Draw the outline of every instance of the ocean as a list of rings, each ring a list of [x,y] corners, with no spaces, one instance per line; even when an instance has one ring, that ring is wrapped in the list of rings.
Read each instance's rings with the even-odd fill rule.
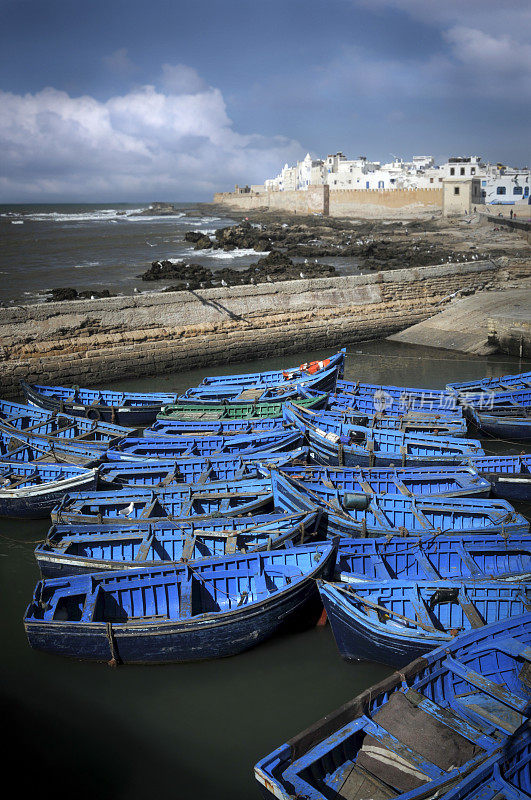
[[[236,220],[208,212],[207,208],[191,203],[175,204],[177,215],[165,217],[139,215],[149,207],[145,204],[36,205],[0,205],[0,233],[2,244],[0,255],[0,301],[5,304],[27,304],[44,300],[48,289],[63,287],[101,291],[105,289],[117,294],[132,294],[135,288],[139,291],[156,291],[168,284],[143,282],[139,277],[156,260],[184,258],[211,268],[218,266],[247,266],[257,260],[257,253],[244,250],[242,254],[197,252],[183,238],[187,230],[199,230],[209,234],[222,227],[233,224]]]
[[[49,290],[57,288],[98,291],[107,290],[115,294],[130,295],[136,292],[160,291],[172,284],[171,280],[144,283],[140,277],[155,260],[186,260],[214,270],[222,268],[243,269],[257,262],[264,254],[249,250],[224,251],[220,250],[194,250],[194,246],[183,239],[187,231],[198,231],[210,235],[220,228],[242,221],[242,213],[233,218],[220,214],[216,207],[205,204],[184,203],[174,204],[176,212],[174,216],[153,216],[140,214],[148,208],[148,204],[121,204],[0,205],[0,302],[4,305],[22,305],[40,302],[47,299]],[[322,260],[335,267],[342,276],[361,272],[356,258],[328,257]],[[305,258],[293,258],[294,263],[302,263]]]

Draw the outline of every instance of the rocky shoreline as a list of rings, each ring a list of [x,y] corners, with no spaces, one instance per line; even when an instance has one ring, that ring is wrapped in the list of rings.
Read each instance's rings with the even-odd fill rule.
[[[137,276],[143,283],[172,282],[160,290],[167,292],[270,283],[302,279],[328,277],[344,274],[338,264],[356,264],[356,271],[363,273],[369,272],[488,260],[504,256],[510,258],[529,257],[529,246],[510,231],[483,227],[479,216],[451,221],[436,217],[431,219],[375,221],[325,217],[314,215],[304,217],[262,210],[250,212],[241,222],[216,230],[213,234],[191,229],[184,234],[184,239],[200,256],[218,251],[256,253],[258,259],[249,266],[237,268],[209,268],[190,259],[169,259],[153,261],[149,269]],[[49,290],[49,301],[99,298],[113,296],[108,290],[79,290],[70,287]],[[177,212],[171,203],[154,203],[142,213],[169,216]],[[209,212],[229,213],[225,209],[208,206]],[[327,264],[326,259],[333,259],[335,264]]]

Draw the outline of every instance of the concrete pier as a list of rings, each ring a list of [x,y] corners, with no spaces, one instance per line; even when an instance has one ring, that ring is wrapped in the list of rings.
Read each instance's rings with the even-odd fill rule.
[[[433,316],[448,296],[462,289],[474,291],[488,283],[504,282],[507,274],[496,261],[475,261],[349,276],[178,292],[157,292],[95,300],[49,303],[0,309],[0,353],[1,397],[17,396],[21,377],[35,383],[94,385],[126,377],[145,376],[253,359],[259,356],[280,355],[385,337]]]
[[[403,331],[390,336],[391,340],[404,343],[450,349],[480,355],[486,355],[500,350],[515,355],[525,356],[530,354],[531,340],[531,278],[523,278],[518,281],[520,287],[505,290],[481,291],[472,296],[453,301],[441,312]]]

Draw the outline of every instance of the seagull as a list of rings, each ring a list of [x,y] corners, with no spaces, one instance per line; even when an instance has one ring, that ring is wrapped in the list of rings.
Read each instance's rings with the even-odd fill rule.
[[[133,291],[136,295],[137,292],[138,294],[139,292],[138,288],[134,287]]]
[[[155,247],[157,245],[152,243],[151,243],[146,240],[146,244],[151,247]]]
[[[305,276],[303,272],[300,272],[300,278],[303,278],[301,279],[305,278]]]
[[[272,279],[270,275],[267,276],[267,281],[270,282],[272,282]]]
[[[221,285],[225,287],[228,285],[224,279],[221,280]]]
[[[90,299],[92,300],[94,300],[97,298],[93,295],[92,294]]]
[[[128,516],[133,512],[134,508],[134,501],[132,501],[127,507],[117,512],[120,515],[124,516]]]

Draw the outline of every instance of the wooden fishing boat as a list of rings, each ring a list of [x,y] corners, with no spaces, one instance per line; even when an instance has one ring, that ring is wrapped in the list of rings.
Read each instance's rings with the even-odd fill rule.
[[[508,800],[525,800],[531,796],[531,724],[528,720],[510,737],[501,751],[493,754],[489,759],[470,774],[454,788],[449,790],[444,796],[443,800],[499,800],[504,797]]]
[[[320,361],[314,361],[279,370],[262,372],[224,375],[204,377],[199,386],[233,385],[244,386],[275,386],[289,382],[304,380],[309,376],[321,373],[328,369],[337,367],[339,376],[343,375],[346,352],[346,347],[337,353]]]
[[[531,441],[531,408],[522,408],[500,409],[495,409],[493,414],[480,412],[472,408],[469,411],[470,420],[477,430],[488,436],[498,439],[504,440],[521,441]]]
[[[472,456],[485,454],[479,441],[471,439],[466,440],[457,438],[424,435],[420,436],[389,430],[373,430],[359,426],[326,423],[324,430],[314,425],[291,404],[287,403],[284,407],[284,418],[302,432],[310,448],[310,457],[317,463],[334,466],[381,466],[398,465],[410,467],[457,464]]]
[[[466,421],[462,418],[458,421],[447,421],[441,417],[436,419],[439,415],[417,413],[413,412],[400,415],[392,415],[385,413],[368,414],[364,415],[354,412],[350,412],[345,409],[341,411],[317,411],[301,407],[293,403],[301,417],[323,430],[334,430],[341,426],[345,428],[354,426],[372,429],[398,431],[411,434],[422,435],[433,435],[459,437],[467,435]]]
[[[194,436],[252,436],[256,433],[266,432],[285,432],[290,426],[286,425],[282,418],[257,418],[253,420],[199,421],[182,421],[174,420],[166,422],[159,419],[151,426],[144,431],[145,436],[151,438],[155,437]]]
[[[132,486],[117,490],[66,494],[50,514],[53,522],[78,524],[108,521],[121,521],[129,524],[134,520],[151,520],[159,518],[168,518],[200,516],[224,516],[238,514],[254,514],[266,512],[274,506],[270,479],[254,479],[241,481],[220,481],[199,485],[175,485],[169,488],[153,489]]]
[[[376,800],[415,800],[428,797],[445,798],[448,791],[458,790],[470,774],[493,756],[504,757],[512,734],[528,721],[531,697],[528,677],[531,640],[531,614],[526,614],[483,627],[458,637],[444,646],[418,659],[371,687],[275,749],[256,764],[255,775],[264,797],[291,800],[296,797],[313,799]],[[516,800],[513,794],[503,794],[507,799]]]
[[[441,420],[449,423],[454,422],[458,424],[462,422],[463,416],[463,408],[456,403],[455,397],[448,400],[446,395],[442,398],[437,395],[426,395],[419,398],[395,396],[377,390],[374,394],[358,395],[349,394],[336,389],[336,391],[329,394],[327,409],[333,411],[340,411],[345,410],[365,414],[384,413],[394,415],[414,414],[416,416],[420,414],[429,419]],[[301,393],[305,396],[313,396],[309,390],[302,389]]]
[[[376,537],[386,535],[411,536],[437,536],[442,534],[461,535],[470,533],[495,534],[505,537],[529,532],[529,523],[524,516],[516,512],[508,502],[501,500],[470,499],[466,498],[408,497],[399,494],[371,495],[356,493],[341,494],[337,489],[318,484],[311,487],[274,469],[271,472],[271,484],[276,506],[291,512],[296,511],[305,506],[309,500],[323,509],[320,526],[324,535],[331,537]]]
[[[83,466],[93,466],[100,461],[104,453],[102,449],[92,443],[85,443],[77,440],[36,436],[29,433],[0,425],[0,447],[5,456],[10,460],[25,460],[33,456],[37,460],[75,464]]]
[[[341,496],[346,493],[381,494],[402,494],[407,497],[413,496],[432,497],[446,497],[489,496],[491,488],[490,482],[486,477],[481,477],[473,466],[450,466],[411,468],[377,467],[370,468],[356,467],[345,468],[321,466],[278,465],[282,473],[303,483],[313,490],[318,489],[323,485],[330,489],[336,489]]]
[[[303,443],[303,438],[298,430],[293,431],[278,431],[257,433],[250,436],[209,437],[193,436],[158,437],[148,438],[130,438],[121,440],[106,451],[106,458],[111,461],[130,460],[135,461],[179,459],[189,457],[201,457],[208,458],[216,454],[237,455],[249,455],[261,452],[282,452],[300,447]]]
[[[348,660],[376,661],[398,667],[403,666],[429,651],[450,641],[460,633],[531,611],[531,596],[527,595],[528,587],[522,583],[471,580],[409,581],[394,581],[351,584],[320,582],[319,589],[341,656]]]
[[[53,507],[57,505],[66,493],[80,491],[90,491],[97,487],[98,469],[88,469],[72,465],[38,462],[40,463],[15,462],[0,462],[0,516],[15,518],[24,518],[39,519],[48,517]]]
[[[79,659],[128,663],[154,663],[202,660],[234,655],[260,643],[307,614],[309,604],[319,604],[315,580],[328,575],[334,564],[336,546],[329,543],[215,559],[207,559],[194,565],[169,565],[162,567],[88,574],[39,582],[24,618],[29,643],[34,648]]]
[[[274,385],[268,385],[221,384],[192,387],[179,397],[176,402],[180,404],[184,402],[193,403],[202,405],[206,402],[226,403],[230,402],[245,403],[254,402],[258,403],[268,401],[281,402],[298,397],[304,388],[311,389],[321,392],[329,392],[335,389],[339,368],[336,366],[323,370],[315,375],[298,380],[288,381]]]
[[[529,580],[531,576],[531,535],[513,534],[504,540],[492,535],[472,534],[458,536],[422,536],[414,540],[397,537],[388,537],[373,539],[341,539],[339,543],[334,580],[354,584],[365,581],[466,579],[483,580],[491,579],[498,580],[506,579]]]
[[[21,380],[21,388],[29,403],[47,410],[60,412],[135,428],[151,424],[163,407],[176,401],[177,393],[141,393],[73,387],[38,385],[31,385]]]
[[[277,549],[298,544],[308,544],[314,536],[320,512],[314,509],[296,514],[266,514],[244,517],[231,517],[200,519],[160,520],[152,523],[138,522],[127,525],[108,524],[56,525],[51,528],[44,542],[36,546],[35,555],[41,574],[45,578],[105,570],[158,566],[170,562],[193,562],[208,558],[230,556],[240,553]]]
[[[270,453],[266,451],[247,457],[228,455],[214,455],[208,458],[201,457],[143,462],[129,461],[115,461],[101,465],[99,469],[99,481],[101,485],[117,488],[121,486],[168,487],[177,484],[201,484],[221,480],[240,480],[269,476],[267,465],[273,465],[284,468],[295,462],[305,463],[307,456],[307,448],[298,448],[284,453]]]
[[[49,415],[43,419],[17,416],[0,422],[1,427],[14,433],[18,432],[52,441],[82,442],[89,444],[93,447],[104,450],[113,443],[139,432],[134,429],[107,423],[58,413]]]
[[[469,381],[449,383],[446,386],[447,390],[459,393],[490,391],[510,391],[516,389],[531,389],[531,372],[525,372],[516,374],[504,375],[499,377],[485,378],[478,381]]]
[[[163,423],[170,423],[174,421],[194,423],[201,422],[210,424],[214,422],[230,423],[254,423],[258,420],[282,418],[282,402],[271,401],[267,402],[233,402],[225,404],[216,402],[200,404],[185,401],[164,407],[157,416],[157,420]],[[297,404],[305,408],[317,409],[326,407],[328,399],[328,393],[315,392],[309,397],[301,396],[296,399]]]
[[[417,387],[404,387],[388,385],[379,385],[354,381],[347,381],[339,379],[336,384],[336,391],[352,397],[366,397],[373,398],[377,404],[381,406],[380,410],[384,410],[391,401],[397,401],[403,412],[408,410],[425,411],[453,411],[458,405],[455,394],[444,389],[424,389]]]
[[[472,408],[485,413],[499,414],[512,409],[517,410],[521,408],[529,409],[531,406],[531,389],[514,389],[510,391],[495,391],[465,392],[456,396],[458,401],[462,406],[468,415]]]
[[[486,479],[490,481],[492,495],[510,500],[531,501],[531,453],[523,455],[498,455],[480,456],[469,459],[468,463]]]

